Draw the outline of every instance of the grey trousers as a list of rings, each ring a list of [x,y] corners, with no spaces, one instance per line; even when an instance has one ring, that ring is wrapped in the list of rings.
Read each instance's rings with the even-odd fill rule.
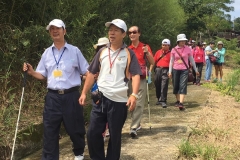
[[[155,78],[154,82],[156,89],[156,96],[158,100],[158,101],[165,102],[167,101],[168,83],[169,84],[168,72],[169,68],[156,68],[155,73]]]
[[[135,109],[131,112],[131,116],[132,122],[130,126],[131,129],[137,129],[135,128],[139,127],[142,117],[144,107],[147,93],[147,86],[146,79],[141,79],[140,82],[139,90],[138,95],[139,97],[137,101]],[[129,81],[129,89],[128,93],[131,94],[132,92],[132,81]]]

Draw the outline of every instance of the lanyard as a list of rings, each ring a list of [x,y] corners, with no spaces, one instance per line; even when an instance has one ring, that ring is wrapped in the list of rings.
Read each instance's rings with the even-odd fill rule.
[[[56,59],[53,48],[52,47],[52,51],[56,64],[58,69],[58,65],[60,61],[60,59],[61,59],[64,52],[66,48],[65,46],[64,49],[58,60],[58,62]]]
[[[111,63],[110,50],[109,48],[109,55],[110,69],[109,74],[111,74],[111,70],[114,62],[117,57],[122,49],[123,48],[119,49],[119,50],[116,56],[112,62]]]

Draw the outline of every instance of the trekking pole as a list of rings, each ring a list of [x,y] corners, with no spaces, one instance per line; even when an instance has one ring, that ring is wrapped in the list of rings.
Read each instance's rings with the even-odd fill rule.
[[[18,126],[20,118],[21,111],[23,98],[25,85],[26,85],[26,76],[27,72],[25,71],[23,75],[24,75],[23,79],[23,83],[22,92],[20,103],[19,111],[16,125],[16,129],[15,132],[13,145],[12,150],[11,156],[10,160],[14,159],[13,158],[15,146],[16,138],[17,136]]]
[[[149,96],[149,91],[148,80],[148,76],[147,63],[146,53],[144,53],[145,58],[144,56],[144,58],[146,62],[146,75],[147,89],[147,94],[148,106],[149,120],[149,124],[148,124],[150,128],[150,132],[151,130],[151,125],[152,127],[151,122],[150,109]],[[143,45],[146,46],[146,44]]]

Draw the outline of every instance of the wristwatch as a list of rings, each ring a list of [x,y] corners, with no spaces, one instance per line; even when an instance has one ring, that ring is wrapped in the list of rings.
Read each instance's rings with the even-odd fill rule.
[[[134,97],[137,99],[139,98],[137,94],[133,93],[130,95]]]

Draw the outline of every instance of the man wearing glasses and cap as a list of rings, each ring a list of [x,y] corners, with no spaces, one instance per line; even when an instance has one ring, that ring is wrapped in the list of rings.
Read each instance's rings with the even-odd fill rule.
[[[131,113],[132,122],[130,126],[130,134],[132,138],[136,137],[137,135],[137,131],[142,128],[141,127],[140,123],[141,121],[144,107],[147,93],[147,90],[146,73],[148,73],[147,68],[147,62],[145,61],[149,61],[151,65],[154,65],[154,60],[150,46],[146,45],[141,42],[140,42],[139,38],[141,34],[140,29],[138,26],[133,26],[129,28],[128,34],[130,39],[132,43],[129,47],[131,49],[135,52],[137,59],[142,71],[142,76],[140,76],[141,79],[138,94],[138,98],[136,107]],[[131,87],[130,89],[130,94],[131,92]]]
[[[163,108],[167,108],[167,103],[166,105],[167,99],[168,87],[169,79],[168,74],[170,59],[170,40],[168,39],[164,39],[162,42],[162,49],[158,50],[155,55],[154,58],[155,63],[156,67],[155,72],[155,79],[154,83],[156,88],[156,93],[157,101],[156,105],[162,105]]]
[[[85,144],[85,131],[83,113],[83,107],[77,102],[80,95],[79,90],[81,83],[80,74],[83,75],[87,74],[88,63],[81,52],[78,48],[67,43],[64,38],[66,31],[65,25],[63,21],[59,19],[53,19],[46,28],[48,30],[53,42],[52,46],[51,46],[45,50],[37,67],[36,71],[34,71],[32,66],[28,63],[24,63],[23,70],[35,78],[41,80],[47,80],[47,85],[48,91],[45,100],[43,115],[44,134],[43,139],[43,145],[42,160],[59,160],[59,132],[62,121],[65,128],[73,144],[73,151],[75,156],[75,160],[83,160],[83,155]]]
[[[94,82],[94,74],[99,73],[97,83],[99,90],[99,100],[93,105],[90,119],[90,123],[87,134],[88,146],[90,158],[94,160],[119,160],[121,151],[121,139],[122,129],[127,116],[128,105],[130,111],[134,110],[138,97],[137,95],[139,87],[141,71],[136,57],[133,51],[127,48],[126,44],[124,44],[123,40],[126,35],[127,27],[124,21],[120,19],[115,19],[115,20],[105,23],[105,26],[108,27],[108,36],[110,43],[105,47],[99,50],[99,51],[94,58],[89,68],[88,67],[89,72],[86,79],[79,102],[81,105],[85,105],[86,96]],[[102,135],[105,129],[106,123],[108,123],[110,135],[106,156],[105,158],[104,142]],[[129,77],[130,73],[132,76],[132,92],[128,98],[127,94]]]

